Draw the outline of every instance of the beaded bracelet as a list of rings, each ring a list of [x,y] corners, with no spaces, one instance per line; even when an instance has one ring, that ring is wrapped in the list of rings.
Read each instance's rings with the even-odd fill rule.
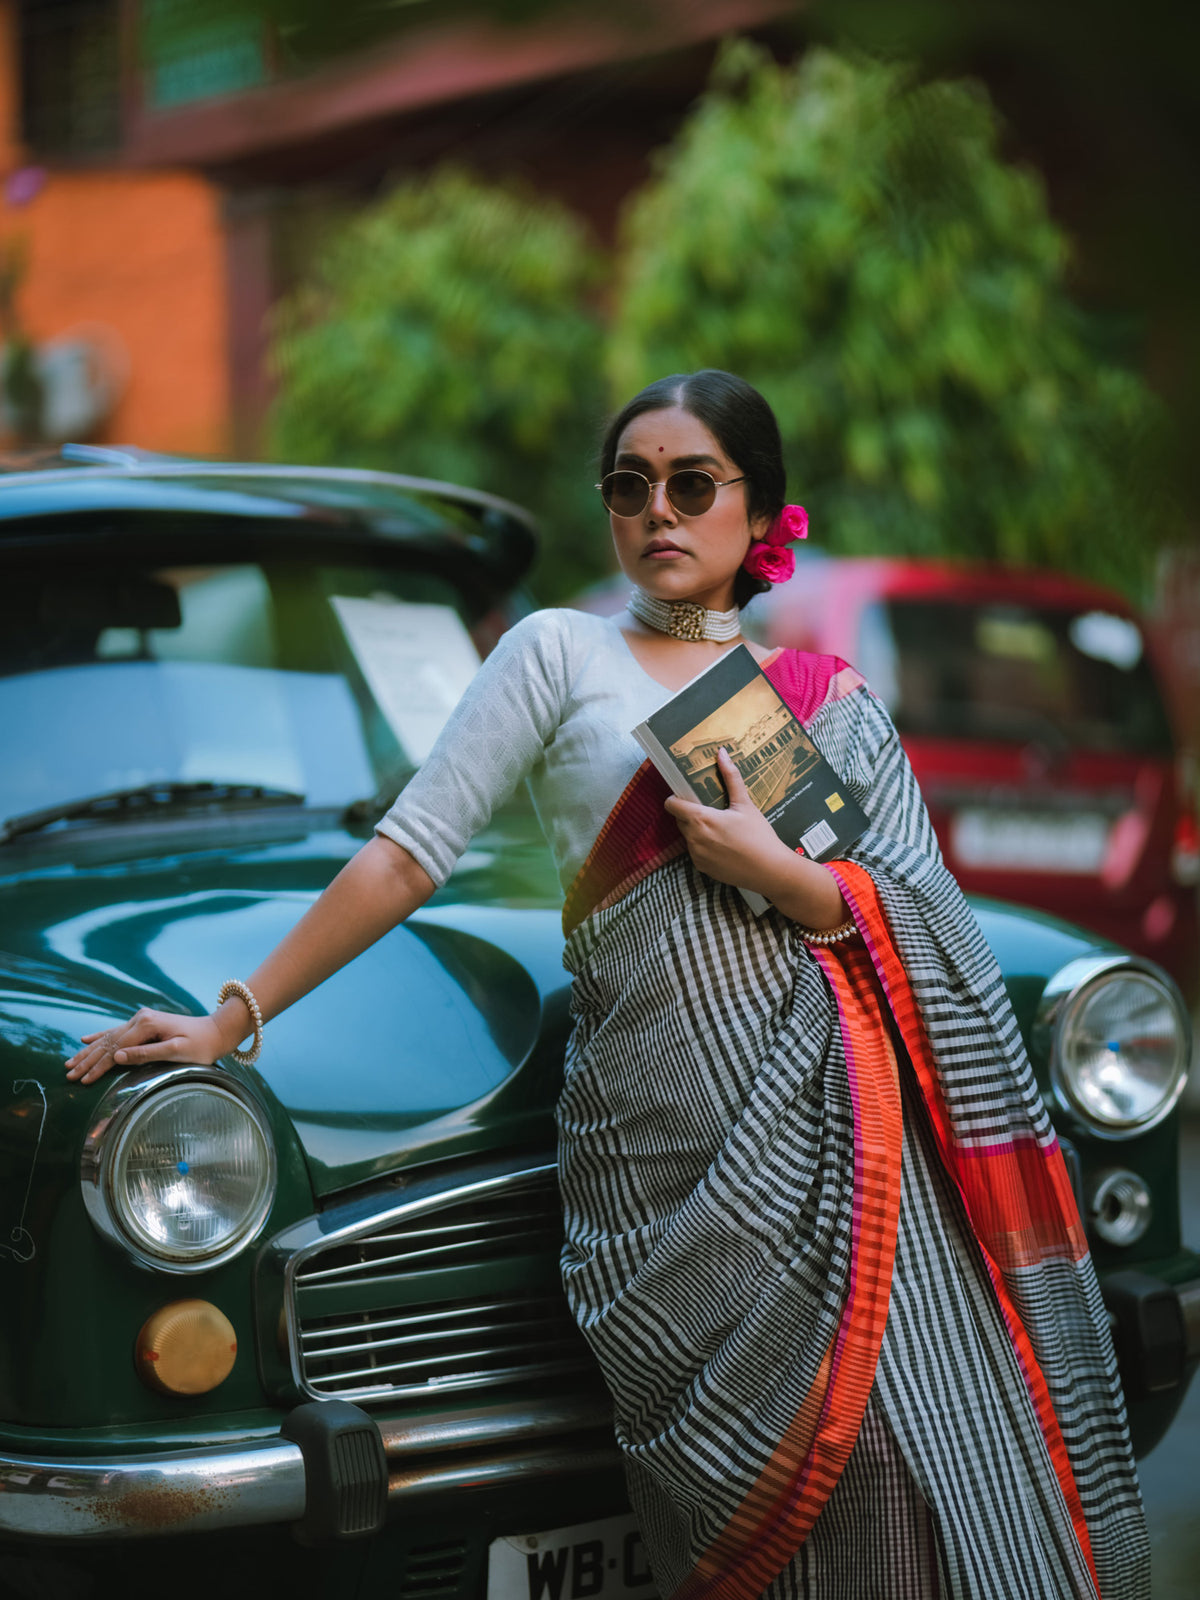
[[[828,930],[812,930],[802,926],[798,928],[801,937],[811,944],[823,946],[831,945],[858,933],[857,925],[852,918],[836,927]]]
[[[222,984],[218,994],[218,1005],[222,1005],[230,995],[236,994],[244,1001],[253,1023],[254,1041],[250,1049],[246,1051],[235,1049],[227,1053],[241,1066],[252,1066],[260,1055],[263,1043],[263,1022],[260,1008],[253,994],[247,985],[236,979],[229,979]]]

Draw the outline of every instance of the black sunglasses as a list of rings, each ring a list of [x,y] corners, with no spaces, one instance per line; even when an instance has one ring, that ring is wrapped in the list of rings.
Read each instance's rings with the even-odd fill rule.
[[[713,506],[718,488],[746,481],[745,475],[722,482],[714,479],[708,472],[698,469],[683,469],[673,473],[664,481],[667,498],[677,512],[685,516],[698,516]],[[595,487],[600,491],[604,506],[614,515],[624,518],[636,517],[643,512],[652,495],[653,485],[642,473],[631,470],[619,470],[608,473]]]

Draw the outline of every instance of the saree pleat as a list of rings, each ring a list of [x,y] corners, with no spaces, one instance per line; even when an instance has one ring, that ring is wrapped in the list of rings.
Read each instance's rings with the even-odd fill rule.
[[[934,1552],[913,1595],[1146,1600],[1147,1544],[1108,1330],[1054,1133],[1039,1098],[994,960],[940,857],[918,792],[886,714],[845,664],[784,652],[767,668],[873,824],[838,871],[863,941],[816,949],[778,912],[754,919],[736,892],[697,873],[663,815],[661,779],[645,768],[620,801],[567,902],[575,1024],[559,1111],[567,1295],[610,1385],[631,1494],[661,1593],[693,1600],[889,1592],[895,1542]],[[881,1528],[869,1505],[893,1507],[896,1526]],[[858,1540],[842,1537],[857,1505],[864,1523]],[[1023,1563],[1019,1583],[1003,1577],[1015,1552]]]
[[[940,1548],[930,1509],[908,1470],[877,1396],[871,1396],[857,1441],[836,1487],[807,1541],[765,1593],[767,1600],[915,1600],[940,1600],[950,1592],[943,1575]]]

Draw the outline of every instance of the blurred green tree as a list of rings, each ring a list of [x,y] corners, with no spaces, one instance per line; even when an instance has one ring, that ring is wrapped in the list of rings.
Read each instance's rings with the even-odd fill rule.
[[[558,599],[604,570],[609,540],[591,488],[596,437],[603,408],[601,328],[589,302],[599,263],[581,225],[559,206],[509,187],[481,183],[457,169],[443,169],[426,178],[405,182],[336,231],[318,254],[311,277],[277,307],[272,332],[272,362],[280,387],[270,421],[270,453],[283,460],[369,467],[443,479],[509,497],[542,517],[542,549],[533,580],[542,599]]]
[[[725,48],[707,92],[628,211],[608,367],[619,398],[661,374],[713,365],[738,372],[762,389],[779,414],[793,491],[808,505],[817,542],[841,553],[952,554],[1068,568],[1139,594],[1148,578],[1154,548],[1174,524],[1164,471],[1165,415],[1138,376],[1107,358],[1103,333],[1071,301],[1066,289],[1067,245],[1048,215],[1040,180],[999,157],[997,119],[983,90],[968,82],[922,81],[911,68],[816,48],[795,67],[777,65],[760,47],[739,40]]]

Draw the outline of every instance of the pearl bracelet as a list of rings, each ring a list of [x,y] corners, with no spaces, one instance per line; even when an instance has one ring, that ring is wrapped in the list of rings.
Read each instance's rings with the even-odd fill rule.
[[[812,930],[802,926],[798,926],[798,932],[807,943],[822,946],[832,945],[857,933],[857,925],[852,918],[836,927],[828,930]]]
[[[241,1066],[252,1066],[260,1055],[263,1043],[263,1022],[260,1008],[253,994],[247,985],[236,979],[229,979],[222,984],[218,994],[218,1005],[222,1005],[230,995],[237,994],[245,1003],[253,1024],[254,1041],[250,1049],[246,1051],[235,1049],[228,1052],[234,1061]]]

